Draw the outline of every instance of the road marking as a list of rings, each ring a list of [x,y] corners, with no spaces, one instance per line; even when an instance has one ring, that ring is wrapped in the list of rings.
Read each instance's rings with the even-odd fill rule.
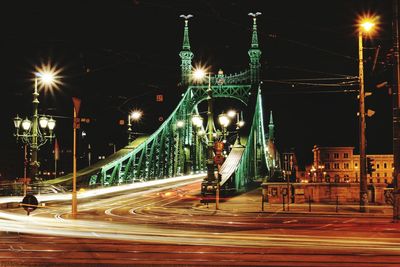
[[[293,220],[283,221],[284,224],[286,224],[298,222],[298,220],[294,219]]]
[[[328,227],[334,225],[332,224],[326,224],[326,225],[319,227],[315,228],[317,229],[320,229]]]

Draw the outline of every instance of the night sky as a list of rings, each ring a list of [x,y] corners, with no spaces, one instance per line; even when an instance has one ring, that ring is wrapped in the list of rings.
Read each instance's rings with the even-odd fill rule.
[[[313,145],[358,147],[357,93],[343,90],[356,90],[357,86],[336,87],[316,86],[322,81],[336,84],[338,78],[358,75],[356,21],[359,14],[370,12],[380,16],[380,31],[373,38],[365,40],[365,73],[367,90],[373,90],[373,95],[367,98],[366,107],[375,110],[376,114],[367,120],[368,153],[391,153],[391,99],[387,88],[375,89],[377,83],[391,80],[391,65],[385,58],[391,47],[391,1],[352,1],[346,0],[324,1],[224,1],[179,0],[81,1],[15,1],[0,4],[2,85],[2,104],[0,108],[2,127],[0,142],[3,150],[1,164],[8,164],[7,175],[20,175],[19,157],[22,152],[14,140],[12,119],[17,113],[23,117],[32,114],[33,69],[35,65],[50,62],[62,68],[63,85],[55,92],[40,92],[40,112],[63,117],[57,120],[56,131],[61,148],[69,148],[72,142],[72,95],[82,98],[81,117],[91,117],[91,123],[83,126],[95,151],[107,154],[113,142],[119,148],[126,143],[126,128],[117,124],[133,107],[142,109],[145,115],[141,123],[135,126],[137,132],[152,133],[160,124],[159,117],[166,118],[176,106],[182,92],[177,89],[180,76],[180,52],[183,33],[183,22],[179,14],[193,14],[190,24],[190,41],[195,63],[199,62],[212,66],[213,72],[223,68],[225,73],[240,72],[248,67],[248,51],[251,38],[251,20],[247,13],[261,11],[263,16],[258,17],[259,38],[262,54],[262,86],[265,112],[273,110],[276,129],[276,141],[280,151],[295,147],[300,163],[311,162]],[[371,71],[376,46],[380,46],[376,67]],[[284,81],[308,78],[307,85]],[[164,94],[164,103],[157,103],[154,99],[157,94]]]

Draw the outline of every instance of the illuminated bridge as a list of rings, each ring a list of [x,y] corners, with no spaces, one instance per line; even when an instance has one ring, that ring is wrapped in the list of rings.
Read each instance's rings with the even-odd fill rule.
[[[253,23],[250,49],[248,51],[250,61],[249,68],[238,73],[226,75],[221,70],[216,74],[209,74],[209,78],[197,83],[192,78],[193,67],[192,62],[194,55],[190,49],[188,20],[190,16],[184,16],[184,33],[182,50],[179,55],[181,59],[181,84],[186,90],[177,106],[172,113],[152,135],[139,138],[109,157],[77,172],[77,182],[79,187],[111,186],[123,184],[169,178],[191,173],[200,173],[207,171],[207,160],[210,156],[206,147],[214,144],[210,142],[210,134],[200,135],[193,131],[192,117],[199,113],[199,104],[204,101],[212,101],[217,98],[226,98],[241,102],[246,107],[247,125],[242,134],[242,143],[235,142],[220,169],[222,188],[232,189],[238,192],[243,191],[256,179],[271,176],[273,172],[279,168],[279,161],[273,145],[273,131],[272,112],[269,121],[269,131],[265,132],[262,99],[260,87],[261,53],[258,42],[256,14],[252,16]],[[72,173],[47,182],[52,184],[71,185],[72,181]],[[212,123],[208,122],[207,127],[201,126],[204,132],[210,133],[210,129],[216,130]]]

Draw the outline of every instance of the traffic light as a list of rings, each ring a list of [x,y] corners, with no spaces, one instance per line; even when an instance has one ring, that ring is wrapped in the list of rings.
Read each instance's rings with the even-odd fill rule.
[[[369,157],[367,157],[367,172],[370,176],[371,175],[373,174],[371,173],[375,171],[375,168],[373,168],[375,164],[374,163],[374,159],[373,159]]]

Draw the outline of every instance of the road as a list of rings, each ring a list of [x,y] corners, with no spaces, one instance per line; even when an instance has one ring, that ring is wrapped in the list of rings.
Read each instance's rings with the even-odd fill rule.
[[[390,222],[390,218],[383,216],[351,216],[296,213],[266,212],[243,212],[237,209],[229,209],[230,199],[220,204],[223,210],[215,211],[213,204],[208,207],[199,204],[199,195],[200,181],[196,180],[175,185],[168,185],[116,193],[91,197],[80,201],[78,218],[70,219],[70,203],[62,200],[47,202],[46,206],[35,211],[28,217],[21,208],[0,211],[0,229],[4,230],[0,245],[0,262],[6,266],[55,266],[80,266],[121,266],[144,265],[175,266],[179,265],[194,266],[328,266],[397,266],[400,259],[400,227]],[[233,200],[251,201],[252,197],[249,193],[249,197],[238,197]]]

